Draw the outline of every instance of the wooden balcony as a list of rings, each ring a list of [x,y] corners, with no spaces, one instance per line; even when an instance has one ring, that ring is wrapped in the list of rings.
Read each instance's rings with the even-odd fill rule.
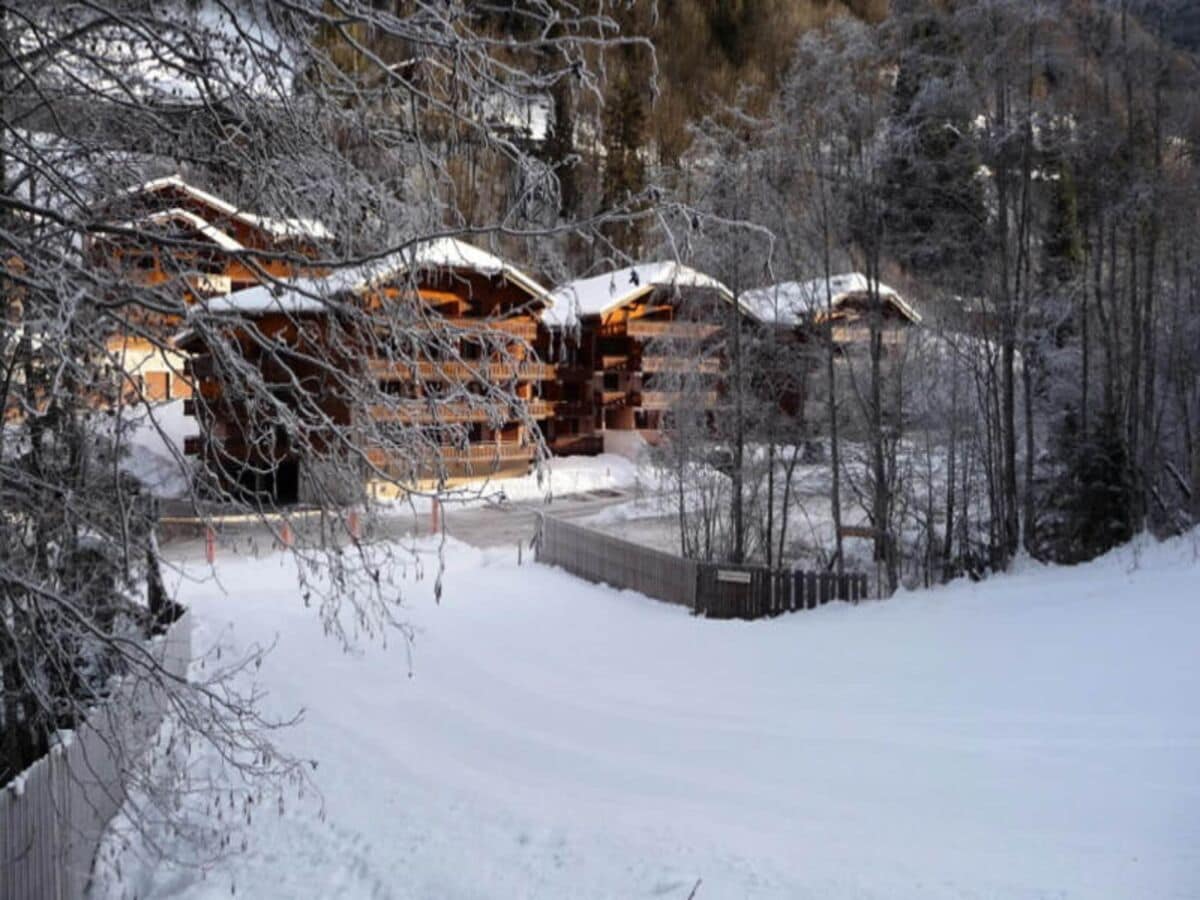
[[[639,394],[634,395],[633,405],[646,410],[666,410],[681,402],[692,404],[699,403],[706,407],[715,406],[718,400],[718,395],[716,391],[705,392],[699,395],[665,391],[645,391]]]
[[[599,392],[600,403],[605,406],[623,403],[627,401],[629,394],[628,390],[604,390]]]
[[[669,321],[652,321],[636,319],[625,322],[614,323],[601,329],[602,336],[626,335],[630,337],[645,338],[663,338],[702,339],[712,336],[721,330],[721,326],[705,323]]]
[[[721,360],[711,358],[699,359],[669,356],[643,356],[641,362],[641,372],[646,373],[682,373],[719,374],[721,370]]]
[[[432,403],[418,400],[402,400],[393,405],[378,404],[370,408],[370,417],[377,422],[396,422],[406,424],[453,424],[499,422],[511,422],[521,417],[520,407],[534,419],[545,419],[553,416],[553,404],[541,399],[518,401],[516,406],[500,405],[482,398],[478,403],[458,400]]]
[[[413,452],[427,456],[434,456],[442,462],[481,464],[485,465],[519,461],[532,462],[535,451],[534,447],[513,443],[489,443],[473,444],[465,448],[447,447],[415,449]],[[377,447],[367,450],[367,459],[373,465],[383,468],[388,467],[397,456],[402,456],[403,462],[409,462],[411,458],[402,452]]]
[[[555,405],[555,413],[557,417],[584,417],[593,415],[595,411],[595,406],[593,401],[589,400],[573,400],[571,401],[558,401]]]
[[[865,346],[869,345],[870,337],[870,329],[868,325],[861,325],[835,326],[832,330],[832,338],[835,344],[861,344]],[[903,345],[907,337],[906,329],[894,327],[885,327],[881,329],[881,342],[886,346],[898,346]]]
[[[463,317],[445,317],[431,316],[429,321],[419,321],[405,326],[418,330],[426,331],[441,330],[461,330],[467,333],[485,331],[500,332],[522,340],[532,341],[537,338],[538,322],[527,319],[478,319]]]
[[[497,362],[477,361],[429,361],[407,362],[382,359],[370,359],[369,370],[374,378],[381,380],[452,382],[461,383],[487,381],[495,382],[514,381],[535,381],[554,380],[557,368],[551,364],[533,361],[501,361]]]

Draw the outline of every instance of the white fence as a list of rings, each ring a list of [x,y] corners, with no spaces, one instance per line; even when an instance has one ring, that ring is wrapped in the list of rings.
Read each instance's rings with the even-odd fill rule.
[[[128,678],[118,688],[113,697],[96,708],[70,738],[54,748],[0,792],[0,900],[75,900],[82,897],[88,884],[97,847],[106,826],[125,800],[122,772],[141,762],[142,750],[162,722],[166,698],[149,683]],[[169,676],[185,678],[191,655],[191,617],[187,612],[162,635],[151,640],[149,648]]]

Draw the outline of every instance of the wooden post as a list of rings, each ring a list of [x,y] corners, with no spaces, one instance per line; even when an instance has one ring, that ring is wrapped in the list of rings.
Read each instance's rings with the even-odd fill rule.
[[[205,556],[207,563],[211,565],[215,562],[216,550],[216,542],[215,531],[211,526],[207,526],[205,532]]]

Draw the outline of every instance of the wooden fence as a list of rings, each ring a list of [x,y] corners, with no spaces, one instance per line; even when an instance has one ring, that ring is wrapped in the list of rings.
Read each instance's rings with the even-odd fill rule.
[[[77,900],[84,896],[102,833],[125,800],[122,772],[143,763],[139,750],[151,740],[165,713],[166,698],[153,685],[130,677],[123,681],[108,700],[99,705],[76,731],[0,791],[0,900]],[[185,612],[164,634],[151,640],[149,649],[169,676],[185,679],[191,655],[191,615]]]
[[[615,537],[543,515],[536,541],[536,559],[557,566],[595,583],[605,583],[618,588],[634,590],[663,601],[696,609],[697,565],[695,561],[630,543]]]
[[[855,603],[868,597],[868,582],[866,574],[771,570],[761,567],[703,563],[698,568],[698,577],[696,613],[712,618],[736,618],[753,619],[812,608],[837,600]]]
[[[868,576],[857,573],[838,575],[832,573],[772,570],[759,566],[702,563],[649,548],[548,516],[542,516],[536,541],[537,560],[561,567],[589,581],[634,590],[663,601],[683,605],[704,617],[753,619],[811,608],[836,600],[855,602],[868,598]]]

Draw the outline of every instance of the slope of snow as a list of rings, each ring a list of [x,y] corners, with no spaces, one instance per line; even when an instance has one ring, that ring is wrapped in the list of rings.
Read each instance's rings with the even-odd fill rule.
[[[1195,898],[1200,890],[1200,533],[1159,546],[1146,543],[1072,570],[1035,566],[979,584],[963,583],[856,607],[841,605],[755,623],[706,621],[642,597],[580,582],[559,571],[450,543],[445,596],[436,606],[425,581],[408,586],[408,616],[417,632],[411,660],[401,647],[340,653],[297,599],[282,558],[222,561],[218,573],[236,592],[226,597],[211,582],[184,586],[199,623],[198,647],[228,635],[238,644],[279,642],[259,673],[272,711],[307,710],[306,719],[282,738],[291,751],[318,759],[327,818],[309,801],[256,820],[250,852],[206,877],[165,864],[138,869],[128,854],[121,862],[128,880],[117,884],[106,864],[100,897],[246,897],[537,898],[687,898],[743,898]]]

